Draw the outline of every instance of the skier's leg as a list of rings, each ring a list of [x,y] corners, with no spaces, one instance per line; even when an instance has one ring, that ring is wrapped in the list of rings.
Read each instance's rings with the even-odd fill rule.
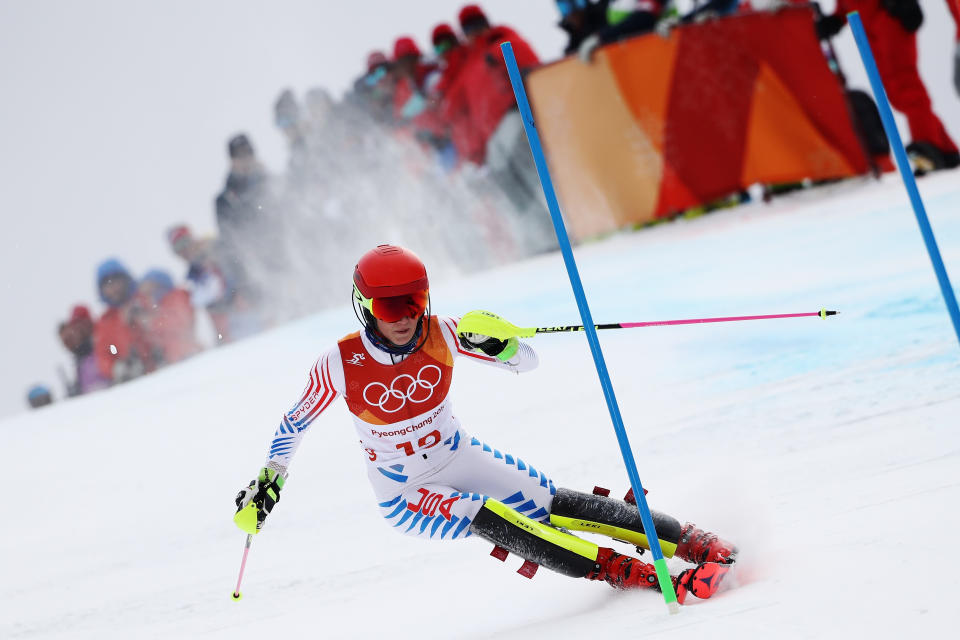
[[[404,534],[435,539],[461,539],[475,534],[531,563],[571,576],[604,581],[617,588],[660,588],[652,565],[576,537],[540,521],[548,518],[556,489],[548,477],[525,462],[461,433],[451,441],[451,457],[440,467],[412,478],[404,474],[417,472],[414,464],[384,468],[371,466],[370,478],[381,501],[379,505],[382,514],[393,527]],[[486,494],[501,496],[512,503],[513,508]],[[681,577],[689,576],[687,572],[674,579],[678,590],[686,589],[676,581]],[[701,597],[708,597],[709,593],[693,591]],[[430,481],[418,481],[422,476]]]
[[[498,549],[516,554],[527,561],[519,572],[530,578],[538,565],[571,577],[581,577],[591,580],[603,580],[617,589],[642,588],[661,590],[654,565],[618,553],[526,517],[489,497],[477,512],[469,530],[494,544],[496,556],[503,560],[507,553],[497,554]],[[678,601],[683,604],[688,593],[692,593],[699,598],[708,598],[716,592],[729,566],[715,563],[706,563],[685,571],[672,578]]]
[[[379,503],[382,515],[398,532],[424,538],[448,540],[465,538],[475,534],[533,564],[526,575],[531,576],[534,568],[540,565],[568,576],[605,581],[617,588],[647,587],[659,589],[654,566],[579,538],[526,516],[497,500],[478,493],[458,491],[447,485],[434,484],[404,486],[399,495]],[[502,493],[517,488],[516,480],[535,479],[529,472],[496,468],[492,475],[502,480],[511,476],[515,482],[509,489],[498,489],[495,482],[485,485]],[[473,453],[463,457],[466,466],[474,472],[483,467],[486,454],[481,443]],[[435,477],[448,476],[450,467],[459,466],[455,462],[437,473]],[[523,508],[526,502],[514,499],[514,505]],[[534,515],[543,508],[539,506],[535,512],[528,506],[524,509]],[[491,449],[489,460],[500,461],[492,455],[496,450]],[[533,487],[525,487],[529,495],[533,495]],[[535,487],[540,489],[538,472]]]
[[[594,569],[598,555],[598,545],[560,531],[522,515],[495,499],[489,497],[478,511],[471,526],[472,532],[500,547],[525,559],[571,577],[587,577]]]
[[[588,494],[560,487],[554,497],[551,508],[550,523],[568,530],[598,533],[648,549],[649,545],[638,509],[635,505],[600,495]],[[735,546],[720,539],[716,535],[699,529],[692,523],[682,524],[671,516],[653,510],[651,513],[664,556],[680,558],[696,564],[707,562],[732,563],[735,559],[737,550]]]
[[[482,505],[472,516],[471,532],[535,565],[541,565],[565,575],[605,581],[617,588],[647,587],[658,588],[655,570],[653,566],[582,539],[547,525],[556,488],[548,476],[520,458],[505,453],[477,439],[465,435],[457,458],[436,475],[445,483],[487,496]],[[524,575],[532,575],[530,564],[524,564],[529,569]]]
[[[403,534],[424,538],[450,540],[466,538],[470,535],[469,527],[478,511],[482,507],[485,496],[475,493],[460,492],[449,486],[438,484],[423,484],[405,487],[400,494],[393,498],[379,502],[380,512],[390,525]]]
[[[522,459],[500,450],[471,436],[463,434],[456,459],[439,472],[437,478],[444,483],[466,492],[475,492],[498,500],[505,505],[534,520],[544,521],[548,519],[555,486],[547,475]]]

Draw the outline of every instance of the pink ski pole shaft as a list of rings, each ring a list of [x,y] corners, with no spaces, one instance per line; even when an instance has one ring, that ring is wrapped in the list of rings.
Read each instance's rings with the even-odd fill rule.
[[[621,323],[622,328],[677,325],[705,323],[734,322],[739,321],[760,320],[790,318],[809,317],[819,316],[824,317],[831,315],[836,315],[837,311],[831,311],[824,310],[816,312],[781,314],[725,317],[721,317],[659,321],[654,321],[627,323]]]
[[[727,322],[792,318],[807,317],[817,317],[824,318],[835,315],[837,311],[823,309],[815,312],[761,315],[705,318],[668,320],[660,321],[630,322],[602,324],[595,325],[595,329],[616,329],[661,326]],[[535,329],[535,333],[573,332],[585,330],[582,325],[567,325],[569,326],[541,327]]]
[[[248,534],[246,539],[244,551],[236,587],[232,594],[232,598],[235,602],[242,598],[242,593],[240,592],[240,588],[247,559],[252,541],[252,534]]]

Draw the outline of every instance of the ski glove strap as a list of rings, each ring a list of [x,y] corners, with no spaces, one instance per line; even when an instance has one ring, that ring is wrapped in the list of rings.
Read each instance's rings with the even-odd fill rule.
[[[248,486],[241,490],[237,495],[235,499],[237,510],[234,520],[238,527],[250,534],[258,533],[275,504],[279,501],[280,492],[285,483],[285,477],[277,470],[265,467],[260,470],[257,478],[251,481]]]
[[[495,357],[503,362],[507,361],[515,355],[519,347],[519,342],[518,338],[514,337],[504,340],[477,333],[462,333],[459,337],[461,345],[468,350],[480,351],[489,356]]]

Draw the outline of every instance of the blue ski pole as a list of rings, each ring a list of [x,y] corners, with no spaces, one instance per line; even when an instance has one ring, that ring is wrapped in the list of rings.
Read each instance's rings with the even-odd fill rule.
[[[858,12],[854,11],[846,14],[869,78],[874,96],[881,115],[882,123],[895,156],[901,176],[909,196],[918,223],[957,337],[960,342],[960,310],[951,284],[939,251],[937,242],[930,224],[903,144],[898,132],[887,96],[874,59],[871,48]]]
[[[501,47],[515,96],[546,200],[588,341],[630,481],[653,557],[659,584],[670,613],[677,613],[679,609],[676,595],[662,551],[625,429],[580,277],[536,128],[512,47],[509,42],[504,42]]]

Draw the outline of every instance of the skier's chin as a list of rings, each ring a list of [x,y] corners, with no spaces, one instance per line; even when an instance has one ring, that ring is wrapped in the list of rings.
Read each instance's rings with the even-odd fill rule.
[[[393,346],[402,347],[409,345],[416,335],[416,331],[419,324],[419,320],[405,319],[395,323],[388,323],[381,321],[378,322],[378,329],[381,335]]]
[[[405,330],[400,330],[392,332],[392,335],[386,337],[393,346],[402,347],[409,345],[414,336],[414,329],[409,329]]]

